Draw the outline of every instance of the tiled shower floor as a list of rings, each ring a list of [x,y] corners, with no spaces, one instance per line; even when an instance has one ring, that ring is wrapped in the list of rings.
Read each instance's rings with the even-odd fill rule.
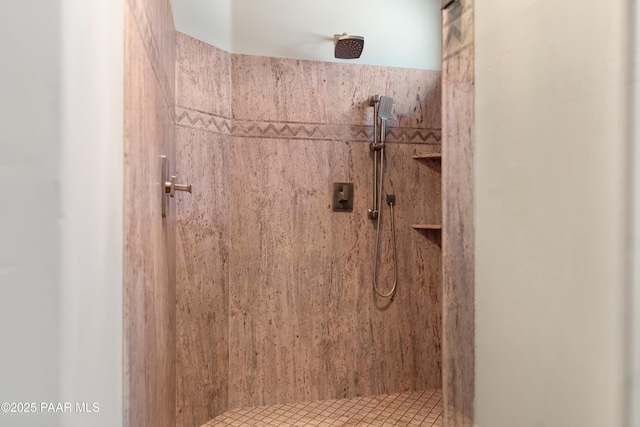
[[[278,405],[230,410],[210,421],[202,427],[252,426],[258,427],[315,426],[322,427],[369,426],[442,426],[442,394],[440,389],[421,392],[411,392],[379,396]]]

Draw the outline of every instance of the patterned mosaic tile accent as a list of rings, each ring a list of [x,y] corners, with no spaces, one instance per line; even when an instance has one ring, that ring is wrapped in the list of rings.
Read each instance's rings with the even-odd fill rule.
[[[176,106],[176,124],[179,126],[183,126],[227,135],[231,135],[232,123],[231,119],[216,116],[209,113],[187,108]]]
[[[372,142],[372,126],[366,126],[300,123],[256,121],[243,121],[220,117],[205,112],[177,106],[176,111],[177,125],[233,136],[251,138],[343,141],[347,139],[357,142]],[[387,142],[404,143],[414,143],[439,144],[441,140],[441,129],[394,128],[392,127],[388,129]]]
[[[228,411],[201,427],[251,426],[262,427],[315,426],[319,427],[376,426],[442,426],[442,393],[440,389],[420,392],[411,392],[371,397],[366,397],[269,406],[249,408],[241,408]]]

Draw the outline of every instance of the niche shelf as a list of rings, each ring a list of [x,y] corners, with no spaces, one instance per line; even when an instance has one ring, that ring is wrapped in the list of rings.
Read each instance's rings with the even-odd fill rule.
[[[442,228],[442,224],[434,223],[422,223],[418,224],[413,224],[412,228],[416,230],[426,232],[431,232],[433,231],[437,232],[441,232]],[[429,161],[434,161],[438,162],[438,167],[442,156],[441,152],[435,153],[413,154],[412,158],[419,161],[425,161],[429,164]]]
[[[427,160],[431,159],[436,160],[440,160],[443,154],[439,153],[430,153],[428,154],[416,154],[412,156],[413,159],[420,160]]]
[[[441,224],[413,224],[412,227],[413,228],[417,230],[439,230],[443,229]]]

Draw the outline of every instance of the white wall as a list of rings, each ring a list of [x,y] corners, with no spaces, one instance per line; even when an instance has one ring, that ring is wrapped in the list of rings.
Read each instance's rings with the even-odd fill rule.
[[[60,21],[55,18],[60,12],[60,2],[27,1],[5,3],[0,18],[0,50],[2,54],[0,101],[0,179],[3,184],[0,208],[0,403],[55,401],[59,399],[59,389],[60,309],[58,298],[60,291],[60,255],[62,235],[59,225],[61,210],[59,178],[61,142],[60,133]],[[55,418],[42,415],[7,414],[0,412],[0,426],[58,426]]]
[[[222,49],[231,52],[233,48],[232,33],[232,0],[218,0],[214,1],[200,0],[171,0],[172,12],[177,30]]]
[[[640,3],[635,1],[634,10],[629,18],[635,23],[634,34],[634,42],[632,46],[633,63],[632,76],[633,85],[632,116],[631,114],[633,145],[633,156],[631,161],[632,169],[632,189],[630,197],[633,202],[630,221],[632,228],[632,256],[631,260],[632,272],[632,297],[630,302],[631,312],[630,319],[631,323],[627,337],[630,343],[630,366],[632,370],[629,406],[631,410],[630,419],[632,427],[640,426],[640,23]]]
[[[346,61],[365,64],[427,69],[441,69],[441,33],[440,0],[397,0],[393,1],[373,0],[334,0],[316,1],[276,0],[265,1],[245,0],[222,1],[200,0],[171,0],[177,30],[233,53],[327,61],[345,62],[334,57],[333,35],[345,33],[366,37],[362,55],[359,59]]]
[[[5,2],[0,19],[0,49],[3,53],[3,65],[0,69],[0,148],[0,177],[4,185],[0,208],[0,402],[32,402],[37,404],[37,413],[0,414],[0,426],[48,427],[86,425],[111,427],[120,425],[122,392],[121,317],[122,210],[123,16],[122,4],[105,0],[91,2],[26,0],[18,2]],[[101,412],[83,417],[74,414],[42,413],[40,403],[99,401]]]
[[[62,216],[60,222],[62,233],[62,284],[59,299],[61,310],[61,354],[60,365],[61,387],[60,398],[67,402],[98,402],[99,413],[66,413],[62,421],[64,427],[116,427],[122,424],[123,350],[123,272],[124,122],[124,2],[109,0],[62,0],[62,143],[60,176]]]
[[[575,426],[612,427],[622,425],[624,376],[625,241],[626,237],[627,109],[626,2],[542,1],[485,0],[476,2],[476,147],[475,151],[476,291],[476,424],[481,427]]]

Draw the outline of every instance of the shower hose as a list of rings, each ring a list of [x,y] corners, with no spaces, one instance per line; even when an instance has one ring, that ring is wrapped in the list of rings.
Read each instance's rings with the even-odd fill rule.
[[[388,297],[394,295],[397,285],[397,257],[395,231],[393,202],[389,201],[391,221],[392,241],[393,245],[394,267],[394,279],[393,286],[388,293],[381,292],[378,286],[378,264],[380,240],[380,232],[382,212],[382,194],[383,186],[385,150],[383,146],[380,150],[380,177],[378,197],[379,197],[378,202],[379,210],[377,220],[376,239],[375,248],[374,269],[373,273],[374,281],[373,285],[376,292],[380,297]]]

